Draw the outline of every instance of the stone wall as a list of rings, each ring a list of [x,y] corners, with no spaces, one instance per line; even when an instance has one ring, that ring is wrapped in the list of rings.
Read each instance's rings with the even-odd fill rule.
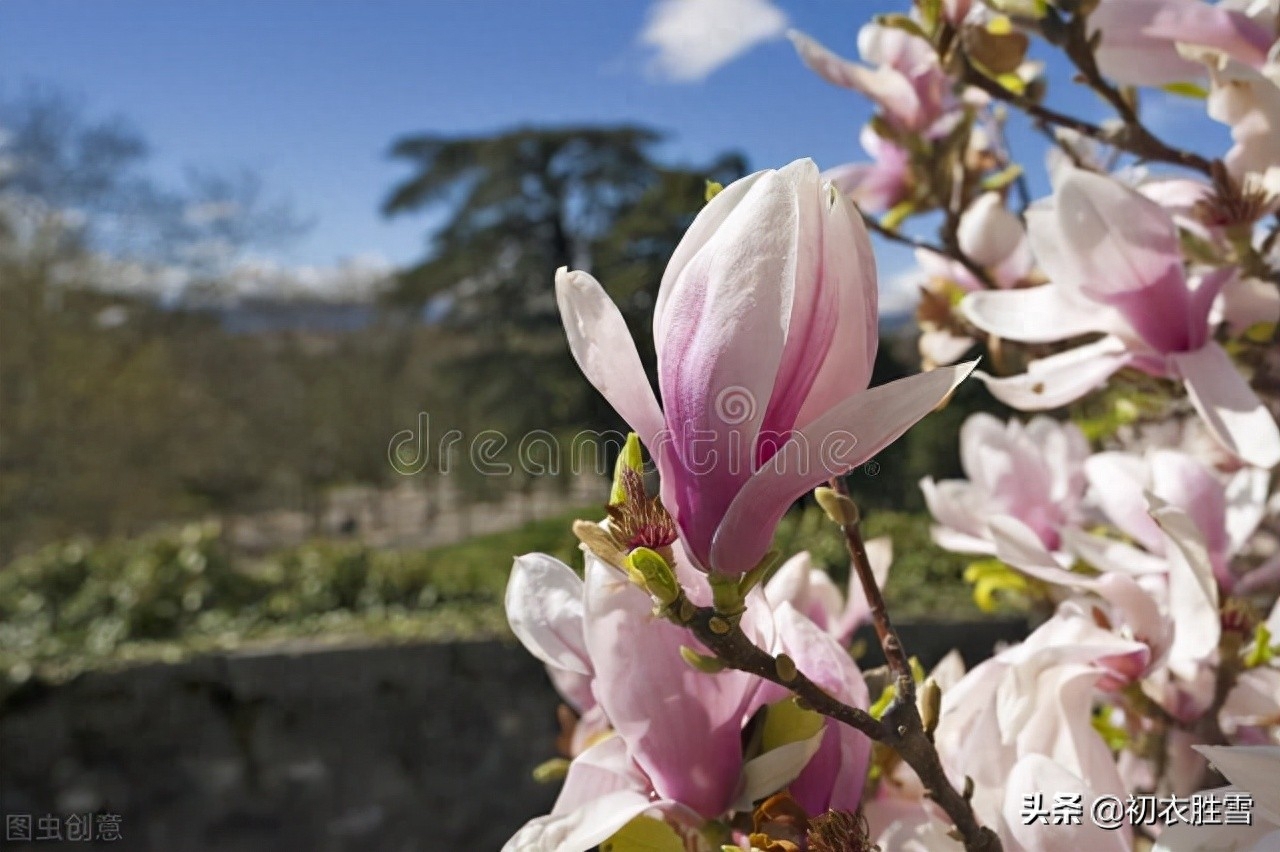
[[[556,791],[532,781],[529,770],[553,754],[555,698],[541,665],[518,648],[495,642],[415,647],[329,650],[206,658],[172,666],[147,666],[116,673],[95,673],[50,689],[33,688],[12,697],[0,716],[0,814],[68,814],[101,810],[121,814],[124,841],[112,847],[149,852],[296,850],[300,852],[403,852],[450,849],[497,850],[524,820],[549,808]]]
[[[244,653],[89,674],[53,687],[31,684],[0,703],[0,814],[67,815],[101,811],[121,815],[123,840],[110,848],[155,852],[267,852],[412,852],[432,850],[497,850],[523,821],[550,808],[556,791],[531,780],[531,769],[554,754],[556,698],[540,665],[519,647],[494,641],[405,647],[349,648],[275,648],[269,653]],[[902,625],[904,643],[928,665],[957,643],[971,664],[989,654],[994,642],[1019,639],[1027,628],[1017,621],[974,625]],[[30,849],[50,849],[58,844],[32,842]]]

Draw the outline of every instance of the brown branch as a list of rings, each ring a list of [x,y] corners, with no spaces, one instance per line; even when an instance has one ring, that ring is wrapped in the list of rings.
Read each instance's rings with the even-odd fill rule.
[[[857,520],[841,525],[853,568],[865,593],[874,626],[890,670],[897,679],[898,696],[915,704],[915,683],[909,660],[889,616],[885,602],[874,576],[860,530],[860,525]],[[829,487],[843,497],[849,499],[848,487],[841,476],[829,479]]]
[[[794,661],[775,657],[757,646],[740,628],[741,605],[735,613],[721,612],[713,607],[696,607],[681,590],[664,610],[673,621],[687,627],[715,657],[721,665],[756,675],[788,689],[813,710],[847,725],[894,750],[918,775],[928,797],[938,804],[953,822],[952,836],[963,843],[967,852],[1001,852],[1002,846],[997,834],[979,823],[968,798],[950,783],[933,741],[932,721],[927,729],[917,704],[914,678],[908,658],[892,624],[870,565],[856,515],[843,482],[835,477],[830,485],[850,507],[849,516],[842,525],[853,566],[862,583],[885,656],[896,679],[896,693],[879,720],[863,710],[842,703],[796,669]]]
[[[950,248],[907,235],[886,227],[873,217],[863,212],[862,217],[868,229],[891,241],[917,249],[923,249],[959,262],[972,274],[988,288],[995,288],[986,270],[979,265],[956,247]]]
[[[754,644],[741,629],[736,618],[718,613],[711,607],[692,607],[683,594],[670,610],[677,613],[683,607],[688,618],[678,618],[724,666],[753,674],[780,685],[797,695],[805,704],[823,715],[855,728],[871,739],[891,747],[914,770],[925,786],[925,794],[937,803],[954,823],[957,836],[968,852],[1001,852],[1002,846],[996,833],[979,823],[968,799],[950,784],[930,736],[925,731],[913,696],[907,697],[900,692],[879,721],[863,710],[844,704],[794,668],[785,672],[790,678],[784,678],[777,659]]]
[[[1024,112],[1035,121],[1071,130],[1081,135],[1123,150],[1147,161],[1163,162],[1196,170],[1208,175],[1212,172],[1211,161],[1197,154],[1169,146],[1145,128],[1121,93],[1105,82],[1093,64],[1093,79],[1082,69],[1086,81],[1121,112],[1124,127],[1116,132],[1045,106],[1006,88],[977,69],[964,56],[963,61],[962,81]]]

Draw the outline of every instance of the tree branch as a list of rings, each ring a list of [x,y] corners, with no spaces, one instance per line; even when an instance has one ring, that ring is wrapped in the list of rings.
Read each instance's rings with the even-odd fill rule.
[[[959,262],[972,274],[988,288],[995,288],[987,271],[957,248],[952,249],[904,234],[900,232],[886,227],[873,217],[862,211],[862,218],[869,230],[891,241],[917,249],[923,249]]]
[[[1124,122],[1124,127],[1116,132],[1055,110],[1009,90],[974,67],[967,57],[963,57],[962,81],[1026,113],[1035,121],[1071,130],[1081,135],[1126,151],[1144,160],[1169,163],[1211,175],[1211,161],[1197,154],[1169,146],[1146,129],[1121,93],[1103,79],[1093,63],[1092,78],[1086,69],[1080,69],[1086,81],[1116,108]]]

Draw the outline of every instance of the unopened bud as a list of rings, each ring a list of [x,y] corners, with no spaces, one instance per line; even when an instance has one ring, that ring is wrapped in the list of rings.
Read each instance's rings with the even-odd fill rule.
[[[940,718],[942,695],[942,690],[933,678],[927,678],[921,688],[918,699],[918,706],[924,731],[931,736],[936,729]]]
[[[710,180],[707,180],[705,190],[705,199],[708,203],[717,196],[724,188],[722,184],[718,182]]]
[[[780,680],[785,683],[790,683],[795,680],[798,675],[798,670],[794,661],[787,654],[779,654],[775,659],[775,670]]]
[[[632,551],[627,557],[628,569],[639,576],[644,587],[659,604],[665,607],[677,601],[681,595],[681,588],[671,567],[663,557],[655,551],[648,548],[640,547]]]
[[[629,434],[616,462],[609,502],[612,506],[621,505],[626,502],[627,495],[623,480],[627,471],[638,473],[643,473],[643,457],[640,440],[637,434],[633,432]]]
[[[717,616],[712,616],[708,622],[708,626],[712,633],[719,635],[727,635],[732,629],[731,623],[725,619]]]
[[[536,782],[545,784],[561,781],[566,777],[570,764],[569,760],[562,758],[552,758],[535,767],[531,773]]]
[[[715,674],[725,670],[726,665],[716,657],[702,654],[687,646],[681,646],[679,650],[682,659],[690,666],[700,672],[708,674]]]
[[[777,565],[780,554],[779,549],[771,549],[758,564],[743,576],[739,582],[739,594],[743,599],[757,586],[765,582]]]
[[[860,513],[857,506],[850,497],[827,487],[820,487],[814,490],[815,500],[831,520],[840,526],[850,526],[858,524],[860,520]]]

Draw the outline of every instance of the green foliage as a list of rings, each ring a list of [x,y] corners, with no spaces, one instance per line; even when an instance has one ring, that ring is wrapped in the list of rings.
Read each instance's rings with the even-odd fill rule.
[[[521,434],[534,430],[584,429],[623,430],[617,416],[582,378],[566,347],[552,284],[557,268],[587,269],[610,290],[637,339],[646,340],[654,295],[666,263],[693,216],[703,207],[708,179],[728,182],[746,171],[740,157],[726,156],[702,171],[661,166],[650,154],[661,135],[643,127],[625,126],[524,127],[493,135],[460,137],[425,135],[403,138],[393,146],[392,155],[413,164],[414,174],[394,189],[383,207],[390,216],[429,207],[445,220],[433,234],[425,260],[401,274],[389,302],[416,311],[429,304],[442,308],[441,333],[449,338],[451,355],[439,379],[476,428]],[[482,489],[487,483],[479,479],[462,485]],[[639,346],[652,368],[651,347]]]
[[[54,678],[86,668],[139,660],[171,660],[195,652],[232,649],[246,643],[306,637],[387,641],[449,639],[507,635],[502,599],[514,555],[543,551],[579,569],[583,561],[570,527],[574,518],[598,516],[599,510],[588,508],[458,544],[422,551],[376,550],[355,543],[320,540],[258,558],[236,557],[214,523],[192,524],[139,537],[92,544],[82,539],[51,545],[16,560],[0,572],[0,684],[37,674]],[[895,556],[886,595],[897,617],[963,618],[979,614],[960,578],[966,560],[939,550],[929,540],[927,517],[874,511],[863,521],[867,537],[892,536]],[[787,556],[805,548],[842,583],[847,577],[847,559],[838,530],[815,505],[792,512],[781,524],[777,542]]]
[[[54,675],[129,659],[169,659],[191,651],[234,647],[246,641],[318,635],[424,639],[506,634],[502,597],[513,556],[539,550],[574,563],[577,543],[569,529],[576,513],[456,545],[425,551],[374,550],[359,544],[318,540],[259,559],[235,558],[214,523],[194,524],[135,538],[93,544],[78,540],[48,546],[16,560],[0,573],[0,671],[19,681],[35,671]]]

